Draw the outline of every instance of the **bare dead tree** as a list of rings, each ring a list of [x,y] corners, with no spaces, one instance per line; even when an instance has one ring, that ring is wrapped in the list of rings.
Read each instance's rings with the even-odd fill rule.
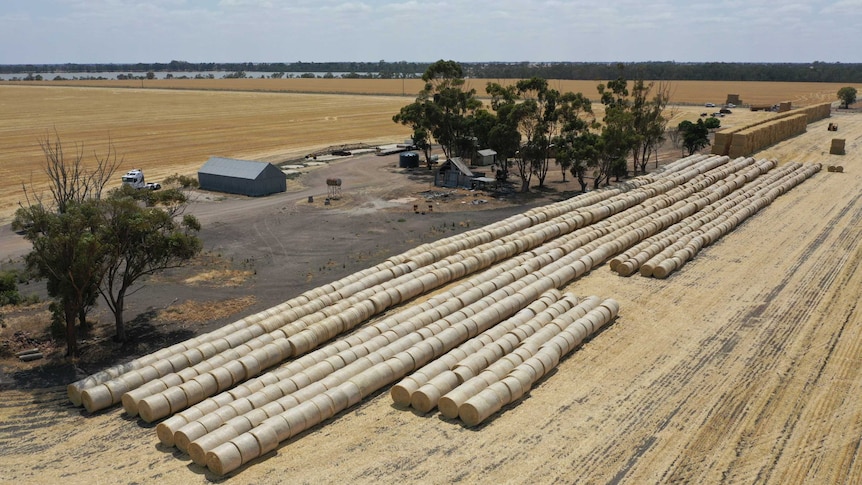
[[[96,165],[88,174],[87,184],[90,188],[90,192],[93,198],[100,200],[105,187],[114,175],[119,167],[124,163],[124,157],[118,157],[111,138],[109,136],[107,146],[106,152],[102,158],[94,151],[94,157],[96,161]]]
[[[49,189],[58,213],[64,213],[71,202],[80,202],[90,199],[100,199],[104,189],[124,159],[118,158],[112,142],[109,137],[107,153],[100,157],[94,150],[95,166],[88,170],[85,166],[83,161],[84,155],[83,144],[75,143],[75,154],[67,159],[61,139],[55,130],[53,139],[49,133],[38,141],[45,157],[45,172],[49,179]],[[37,196],[37,201],[41,202]]]
[[[26,230],[26,238],[33,243],[33,251],[27,255],[28,265],[48,280],[49,293],[62,304],[67,334],[67,352],[73,356],[76,351],[75,319],[79,320],[81,328],[87,328],[86,316],[98,297],[98,286],[101,280],[98,241],[92,235],[97,224],[89,222],[95,217],[87,207],[92,201],[100,199],[105,187],[124,159],[118,157],[109,138],[107,152],[102,157],[94,151],[95,163],[85,167],[83,144],[75,144],[74,155],[67,157],[61,140],[55,129],[53,138],[50,133],[38,141],[45,157],[44,169],[48,179],[48,189],[52,199],[49,204],[35,188],[31,175],[30,190],[22,183],[26,205],[20,203],[12,227]]]

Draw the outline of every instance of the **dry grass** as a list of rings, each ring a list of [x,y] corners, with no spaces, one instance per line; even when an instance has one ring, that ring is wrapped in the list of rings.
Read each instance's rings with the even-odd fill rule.
[[[214,320],[231,316],[255,304],[256,299],[253,295],[243,297],[212,302],[187,301],[181,304],[173,305],[159,313],[157,319],[162,322],[175,322],[181,325],[186,324],[203,323]]]
[[[219,270],[213,270],[205,271],[188,278],[183,281],[186,284],[196,286],[200,285],[222,287],[235,287],[240,286],[253,275],[253,271],[247,270],[241,270],[221,269]]]

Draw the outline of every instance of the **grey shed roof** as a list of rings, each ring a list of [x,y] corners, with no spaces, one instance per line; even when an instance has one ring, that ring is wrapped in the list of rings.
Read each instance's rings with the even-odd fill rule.
[[[457,167],[460,172],[469,177],[473,177],[473,174],[459,156],[453,158],[446,161],[452,163],[456,167]]]
[[[263,162],[217,157],[212,157],[197,171],[200,173],[224,176],[243,179],[256,180],[265,170],[271,164],[267,162]]]
[[[497,154],[498,153],[494,150],[490,149],[481,149],[483,150],[478,150],[478,154],[483,157],[488,156],[493,156]]]

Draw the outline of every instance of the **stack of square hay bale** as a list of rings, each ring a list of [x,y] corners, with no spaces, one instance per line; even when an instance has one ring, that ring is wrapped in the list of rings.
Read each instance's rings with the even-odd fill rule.
[[[837,155],[845,155],[845,139],[838,139],[836,138],[831,140],[830,154]]]
[[[711,153],[717,155],[728,155],[732,157],[747,156],[758,150],[782,140],[805,132],[805,126],[799,131],[799,122],[797,118],[801,116],[805,117],[805,124],[829,117],[831,113],[831,103],[827,102],[781,113],[767,120],[754,122],[740,127],[717,131],[715,135]],[[787,118],[794,118],[794,121],[790,122],[780,129],[773,126],[766,126]],[[762,145],[753,140],[769,139],[773,136],[778,136],[785,132],[787,137],[777,139]],[[765,132],[755,136],[749,141],[752,131],[758,128],[765,128]],[[735,144],[736,149],[732,149]]]
[[[750,128],[733,134],[730,149],[728,155],[732,158],[750,155],[761,149],[805,132],[807,125],[808,116],[804,113],[794,115],[771,120]]]

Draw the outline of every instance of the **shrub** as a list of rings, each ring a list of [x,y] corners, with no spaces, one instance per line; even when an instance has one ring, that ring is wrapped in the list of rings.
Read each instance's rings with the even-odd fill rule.
[[[712,130],[714,130],[720,128],[721,124],[719,119],[715,117],[709,117],[704,121],[704,125],[707,129]]]
[[[15,272],[9,271],[2,271],[0,274],[0,306],[7,305],[14,305],[20,303],[22,300],[17,286],[18,282],[18,276]]]

